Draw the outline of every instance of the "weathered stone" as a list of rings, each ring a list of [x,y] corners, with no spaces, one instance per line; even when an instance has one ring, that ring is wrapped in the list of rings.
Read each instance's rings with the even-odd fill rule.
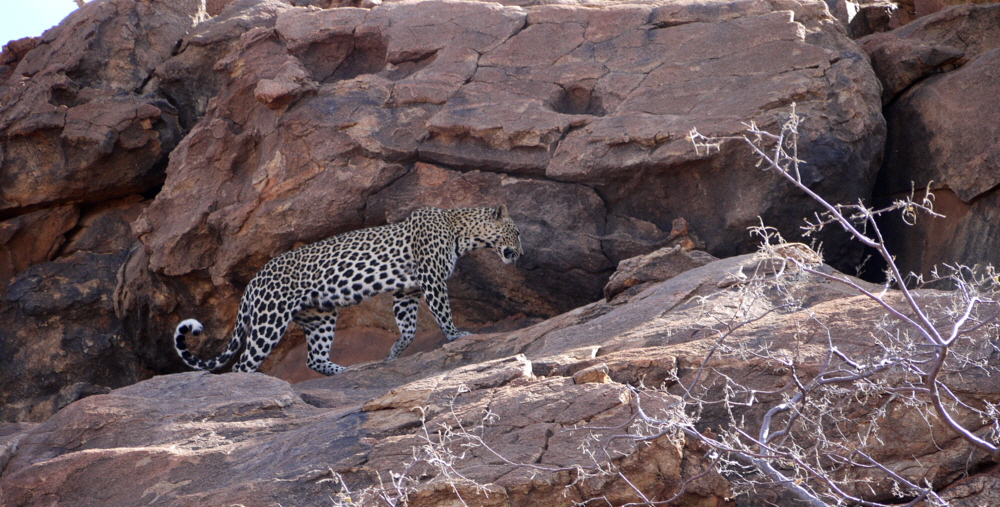
[[[158,93],[168,98],[177,107],[180,125],[187,131],[207,112],[210,100],[218,94],[226,81],[226,75],[215,70],[215,65],[238,43],[241,35],[256,27],[268,28],[273,27],[279,13],[291,8],[291,2],[283,0],[226,0],[224,7],[217,2],[208,1],[208,12],[215,17],[195,25],[184,37],[174,55],[156,67],[149,82],[142,89],[146,91]]]
[[[76,226],[80,211],[74,206],[62,206],[54,208],[45,209],[0,222],[0,293],[15,274],[32,265],[51,260],[65,241],[65,233]]]
[[[116,274],[128,252],[121,251],[110,254],[80,252],[49,262],[38,264],[20,272],[0,295],[0,370],[6,372],[0,379],[0,421],[41,421],[77,398],[102,390],[100,386],[119,387],[133,383],[149,373],[144,371],[132,344],[127,341],[120,320],[116,317],[111,296],[117,283]]]
[[[470,2],[391,3],[370,9],[290,8],[280,1],[243,1],[228,5],[218,19],[199,26],[184,42],[179,56],[158,68],[159,87],[182,82],[188,61],[201,74],[222,50],[207,91],[168,92],[201,105],[180,115],[198,122],[171,156],[165,187],[134,225],[149,264],[126,270],[144,278],[125,278],[132,294],[169,290],[153,299],[177,301],[168,314],[150,313],[149,332],[165,336],[182,315],[202,318],[217,341],[232,324],[236,304],[225,303],[211,316],[196,309],[198,302],[233,300],[265,261],[298,245],[357,228],[397,220],[419,205],[464,206],[507,203],[522,229],[528,254],[512,269],[481,251],[460,262],[450,288],[456,316],[471,325],[522,313],[534,317],[552,316],[598,298],[614,264],[666,245],[672,220],[685,215],[712,254],[727,255],[754,248],[746,230],[759,216],[792,235],[814,206],[789,187],[757,172],[750,151],[743,145],[724,144],[721,152],[697,153],[685,138],[692,127],[716,135],[737,134],[749,120],[772,127],[794,100],[804,117],[800,151],[809,184],[837,203],[867,198],[883,133],[875,82],[863,56],[818,3],[753,0],[722,9],[654,4],[619,4],[603,10],[569,5],[525,8]],[[829,257],[849,262],[840,240],[827,238]],[[237,20],[247,18],[258,24],[249,30]]]
[[[504,505],[569,505],[599,493],[616,503],[638,499],[627,485],[613,476],[578,480],[565,468],[588,459],[572,429],[595,419],[605,424],[625,422],[629,415],[630,391],[614,384],[575,386],[565,378],[532,379],[528,361],[516,358],[466,368],[402,386],[379,401],[331,410],[306,406],[284,382],[257,374],[213,375],[190,373],[161,377],[75,403],[41,425],[12,428],[17,450],[9,458],[1,479],[5,505],[34,506],[54,495],[74,505],[93,505],[97,502],[131,505],[137,499],[147,502],[150,493],[163,505],[185,505],[193,501],[212,502],[219,499],[253,506],[276,501],[306,505],[346,495],[363,502],[368,488],[380,488],[379,475],[389,470],[431,477],[438,474],[415,459],[415,450],[436,440],[413,425],[422,417],[413,407],[429,407],[422,414],[430,430],[472,428],[492,411],[498,419],[478,433],[484,444],[523,467],[497,462],[491,451],[441,443],[441,452],[463,454],[453,465],[456,472],[489,488],[490,496]],[[615,462],[650,498],[669,498],[686,478],[701,473],[700,458],[676,438],[663,437],[647,445],[614,445]],[[427,506],[455,501],[456,492],[466,499],[477,498],[475,482],[450,482],[444,474],[433,481],[408,486],[408,505]],[[716,506],[729,491],[719,477],[711,474],[696,481],[701,491],[686,495]],[[651,406],[667,406],[672,397],[654,394],[644,401]],[[132,470],[129,481],[106,482],[123,470]]]
[[[609,370],[608,365],[604,363],[600,363],[600,364],[588,367],[581,370],[574,374],[572,377],[575,384],[598,383],[600,384],[611,383],[612,381],[608,374]]]
[[[457,493],[471,505],[569,505],[604,496],[612,505],[639,500],[623,481],[610,477],[578,480],[571,468],[586,461],[575,426],[623,424],[636,406],[677,410],[677,396],[633,391],[646,385],[681,395],[716,342],[717,313],[737,306],[747,271],[777,266],[759,258],[728,259],[694,269],[658,264],[664,255],[705,263],[689,250],[626,261],[676,243],[672,224],[684,215],[712,254],[727,255],[755,248],[745,229],[760,216],[790,237],[814,207],[795,190],[757,172],[748,148],[734,141],[708,153],[694,151],[686,137],[692,128],[709,135],[739,135],[746,121],[773,128],[794,102],[803,118],[799,154],[810,186],[836,203],[866,198],[883,148],[878,88],[866,60],[820,2],[791,0],[683,3],[516,0],[497,3],[258,0],[210,3],[208,21],[199,2],[107,0],[90,4],[41,38],[15,41],[0,56],[0,271],[14,280],[0,295],[0,419],[49,421],[0,427],[0,504],[72,505],[318,504],[357,496],[407,465],[421,481],[409,494],[410,506],[455,503]],[[178,368],[168,336],[181,315],[203,318],[216,341],[230,328],[243,285],[268,259],[295,246],[340,232],[400,220],[417,206],[479,206],[506,203],[523,233],[526,254],[515,267],[503,265],[488,250],[463,258],[449,287],[457,322],[477,334],[447,344],[422,308],[417,339],[402,359],[380,363],[396,332],[387,296],[343,311],[332,356],[351,370],[331,379],[304,373],[302,334],[294,330],[265,366],[271,374],[302,382],[294,388],[260,375],[173,374],[103,395],[108,389]],[[983,78],[996,50],[992,7],[957,7],[867,43],[891,98],[915,116],[892,146],[928,146],[938,167],[913,173],[948,185],[937,190],[950,248],[992,252],[995,197],[990,172],[962,169],[993,158],[987,107],[994,89]],[[798,273],[788,292],[756,302],[773,312],[731,333],[732,344],[797,359],[800,375],[816,369],[830,340],[844,353],[872,353],[867,337],[885,309]],[[942,486],[987,461],[942,426],[891,400],[878,406],[856,400],[844,436],[865,433],[880,408],[892,417],[872,455],[913,480]],[[668,435],[641,447],[623,446],[615,464],[648,496],[666,500],[706,465],[696,445]],[[412,462],[414,450],[433,446],[435,431],[470,428],[501,456],[545,470],[506,463],[484,448],[470,448],[453,470],[486,486],[448,481],[444,471]],[[708,369],[766,393],[789,383],[789,369],[765,359],[714,354]],[[966,144],[937,133],[971,125],[926,112],[930,93],[980,105]],[[689,485],[683,505],[726,505],[730,492],[724,478],[711,474]],[[947,377],[972,404],[995,403],[1000,387],[977,371]],[[989,475],[956,486],[948,499],[988,502]],[[893,491],[858,472],[855,493],[885,502]],[[830,236],[824,253],[851,265],[850,246]],[[755,405],[735,409],[752,421],[779,399],[762,394]],[[725,424],[728,409],[710,406],[699,414],[703,427]],[[907,176],[887,176],[886,194],[909,190]],[[807,302],[803,310],[781,311],[788,296]],[[594,303],[619,262],[605,301]],[[976,429],[978,418],[959,412],[960,423]],[[214,340],[191,346],[210,356]],[[921,247],[925,260],[943,250]],[[912,124],[935,126],[928,137]]]
[[[880,205],[908,195],[915,190],[918,199],[929,186],[936,198],[933,206],[947,218],[919,217],[915,226],[907,226],[894,214],[881,222],[889,244],[904,270],[929,275],[935,266],[961,264],[970,266],[1000,263],[1000,256],[992,246],[1000,239],[996,227],[1000,152],[995,142],[1000,130],[991,118],[1000,113],[995,106],[1000,90],[993,73],[1000,59],[1000,5],[966,5],[947,8],[903,28],[866,39],[862,46],[872,54],[873,63],[893,99],[884,112],[889,126],[886,155],[876,187],[876,203]]]
[[[900,97],[885,111],[892,128],[887,143],[888,148],[884,170],[879,181],[879,191],[886,193],[903,193],[914,187],[923,188],[931,182],[949,188],[964,202],[969,203],[989,192],[1000,183],[1000,147],[993,142],[1000,133],[1000,127],[984,120],[999,112],[993,105],[993,98],[1000,96],[1000,85],[991,72],[1000,62],[1000,47],[984,53],[957,69],[922,82]]]
[[[10,41],[4,44],[0,53],[0,86],[13,74],[18,63],[28,52],[36,47],[41,40],[41,37],[27,37]]]
[[[71,14],[59,26],[46,32],[36,46],[24,54],[6,81],[0,83],[0,212],[21,213],[20,208],[74,201],[98,202],[144,191],[162,182],[162,163],[181,135],[171,104],[153,95],[136,93],[156,66],[166,60],[188,29],[203,18],[203,3],[198,0],[139,2],[132,0],[91,2]]]
[[[985,0],[913,0],[915,16],[918,18],[933,14],[949,6],[973,4],[985,4],[996,3]]]
[[[796,193],[757,173],[731,169],[751,166],[744,144],[723,145],[721,152],[695,154],[686,138],[692,127],[712,135],[737,135],[747,119],[765,110],[772,112],[755,120],[758,125],[770,125],[777,120],[772,104],[786,90],[802,112],[814,106],[825,111],[805,112],[806,118],[837,117],[835,134],[827,127],[802,126],[799,153],[809,164],[810,183],[834,202],[853,200],[845,194],[859,195],[875,175],[867,154],[878,152],[883,123],[869,101],[878,88],[869,84],[870,76],[853,75],[862,65],[854,65],[847,42],[824,30],[833,20],[804,6],[792,15],[772,11],[762,4],[746,4],[739,15],[655,7],[650,19],[667,27],[647,33],[625,30],[593,40],[565,58],[565,62],[591,58],[607,66],[608,73],[598,79],[593,89],[608,113],[591,118],[583,127],[571,130],[559,144],[545,173],[551,179],[590,183],[605,197],[610,212],[663,225],[679,215],[685,216],[706,243],[707,252],[723,256],[747,250],[750,242],[744,231],[759,216],[783,230],[792,230],[783,220],[800,214],[807,205]],[[814,92],[842,75],[844,84],[852,82],[852,91],[837,91],[838,96],[854,98],[834,106]],[[859,156],[855,169],[866,168],[833,184],[827,176],[844,162]],[[786,68],[772,78],[750,83],[745,76],[766,75]],[[702,203],[728,213],[708,213],[692,208]],[[661,47],[654,57],[646,57],[641,47]],[[712,190],[713,202],[699,200],[706,187]],[[609,11],[595,16],[624,16],[625,12]],[[759,33],[759,38],[746,39],[736,33]],[[646,76],[630,86],[625,83],[635,75]],[[724,43],[730,37],[741,37],[739,45]],[[856,188],[843,187],[845,180],[862,185]],[[607,26],[620,26],[626,22],[607,20]],[[785,206],[796,206],[798,211],[779,211]],[[603,90],[628,89],[627,95]],[[736,18],[723,23],[715,16]],[[673,25],[681,20],[702,22]]]
[[[901,92],[920,80],[937,73],[949,71],[970,61],[980,54],[1000,47],[1000,7],[993,5],[975,5],[967,4],[948,8],[893,31],[871,35],[860,39],[858,43],[871,59],[871,64],[882,85],[882,101],[887,104]]]
[[[858,5],[857,11],[847,24],[851,36],[856,39],[875,33],[885,32],[903,25],[899,21],[900,6],[894,2],[884,1],[877,1]]]
[[[666,280],[683,272],[709,263],[717,259],[709,254],[696,250],[685,250],[681,244],[671,247],[665,247],[648,254],[621,261],[617,269],[604,288],[604,296],[606,300],[612,301],[620,294],[627,291],[631,294],[639,293],[647,284]]]
[[[143,201],[140,195],[135,195],[122,199],[103,203],[84,213],[76,223],[76,227],[61,250],[63,255],[69,255],[78,251],[84,251],[101,254],[115,253],[124,249],[129,249],[135,246],[135,240],[132,236],[130,225],[148,205],[148,201]]]
[[[960,480],[943,491],[940,497],[954,507],[974,507],[1000,504],[1000,480],[997,476],[997,470],[994,466],[992,469]],[[927,503],[920,503],[919,507],[927,507]]]
[[[294,387],[260,374],[209,375],[197,372],[165,376],[76,402],[40,425],[0,429],[1,457],[8,462],[0,477],[6,505],[41,505],[51,494],[78,505],[124,504],[156,491],[158,502],[169,506],[216,500],[262,506],[277,501],[308,504],[345,494],[358,501],[389,471],[407,471],[425,479],[408,488],[411,505],[440,505],[460,494],[467,500],[483,494],[482,484],[501,505],[568,505],[604,496],[614,505],[635,500],[634,491],[612,476],[577,480],[567,469],[591,463],[577,428],[598,436],[630,419],[638,396],[647,413],[677,409],[679,398],[660,391],[634,391],[629,386],[662,387],[682,395],[719,338],[713,331],[720,315],[710,310],[733,308],[747,295],[736,285],[719,288],[734,272],[753,270],[761,258],[751,255],[713,262],[653,285],[620,305],[598,302],[519,331],[469,337],[388,363],[357,365],[340,375],[303,382]],[[760,318],[734,329],[726,342],[739,351],[765,346],[775,357],[796,357],[796,373],[807,376],[827,357],[830,342],[844,355],[872,353],[873,342],[861,340],[877,321],[882,332],[895,333],[879,305],[840,285],[797,273],[778,292],[758,294]],[[865,452],[912,480],[943,486],[985,459],[942,425],[895,401],[850,400],[852,415],[840,435],[878,434],[879,440]],[[662,437],[647,445],[614,447],[615,464],[648,498],[669,499],[683,480],[704,471],[702,457],[678,437]],[[758,391],[756,402],[745,406],[704,406],[698,428],[724,425],[734,409],[740,418],[757,421],[782,395],[767,395],[789,382],[789,369],[764,357],[716,350],[702,380],[707,389],[722,374]],[[973,404],[1000,395],[1000,386],[986,374],[966,371],[946,374],[946,380]],[[721,477],[710,474],[689,489],[684,505],[722,505],[731,493]],[[892,499],[892,491],[882,482],[867,482],[863,470],[852,476],[860,486],[850,492],[876,500]],[[442,470],[413,457],[424,450],[436,452],[450,464]],[[932,305],[948,295],[925,291],[916,297]],[[806,306],[790,312],[778,311],[791,296]],[[956,412],[959,422],[973,428],[977,415]],[[879,413],[895,424],[869,427]],[[895,306],[903,300],[889,290],[882,297]],[[133,480],[108,482],[128,469]],[[951,499],[971,495],[957,489]],[[458,474],[470,481],[447,482]],[[974,347],[961,353],[983,354]]]

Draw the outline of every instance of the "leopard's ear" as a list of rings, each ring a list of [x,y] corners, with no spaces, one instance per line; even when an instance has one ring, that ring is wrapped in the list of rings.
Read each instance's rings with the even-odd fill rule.
[[[494,220],[500,220],[508,218],[509,216],[508,210],[505,204],[500,204],[494,211]]]

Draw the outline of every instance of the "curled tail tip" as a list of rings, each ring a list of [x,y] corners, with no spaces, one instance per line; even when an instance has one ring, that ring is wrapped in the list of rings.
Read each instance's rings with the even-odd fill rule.
[[[196,336],[200,335],[203,330],[203,325],[195,319],[187,319],[178,324],[174,335],[181,336],[186,335],[190,333]]]
[[[191,361],[197,361],[187,350],[185,338],[189,333],[195,336],[200,335],[203,330],[202,324],[198,321],[194,319],[187,319],[178,324],[175,331],[174,338],[174,345],[181,357],[190,365],[192,365]]]

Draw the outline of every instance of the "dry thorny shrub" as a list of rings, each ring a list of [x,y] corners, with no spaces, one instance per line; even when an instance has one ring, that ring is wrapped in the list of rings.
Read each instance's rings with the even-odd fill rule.
[[[966,443],[968,468],[1000,460],[1000,405],[984,396],[977,398],[962,386],[997,374],[997,318],[1000,313],[1000,282],[991,267],[942,266],[931,279],[901,274],[878,229],[876,217],[896,212],[910,225],[922,214],[936,216],[930,196],[903,198],[880,210],[861,203],[831,205],[801,182],[797,149],[799,120],[794,105],[776,135],[750,124],[744,137],[708,138],[693,130],[688,136],[697,150],[719,149],[726,142],[744,142],[760,157],[758,167],[797,187],[826,209],[805,222],[804,237],[813,236],[825,227],[837,227],[879,254],[887,265],[884,285],[869,284],[822,267],[820,255],[807,245],[785,242],[775,230],[762,224],[750,231],[762,240],[755,272],[735,273],[727,295],[702,298],[703,320],[697,332],[712,344],[699,366],[658,389],[634,385],[630,419],[612,427],[567,428],[578,435],[586,459],[567,468],[511,461],[492,449],[482,430],[497,421],[488,413],[472,426],[462,424],[458,416],[439,418],[420,427],[422,444],[414,448],[412,460],[384,478],[382,486],[353,493],[345,489],[333,503],[341,505],[406,505],[408,496],[430,481],[449,485],[461,504],[469,505],[462,493],[472,491],[488,496],[495,487],[478,483],[460,473],[461,465],[472,450],[494,454],[496,462],[541,473],[572,472],[574,484],[595,477],[612,477],[631,486],[637,501],[625,505],[666,505],[676,502],[692,483],[712,470],[725,474],[737,493],[751,494],[760,487],[783,490],[782,501],[805,505],[947,505],[929,474],[910,475],[899,472],[906,459],[919,463],[917,457],[887,455],[884,449],[901,431],[925,435],[930,446],[958,437]],[[672,497],[651,497],[630,482],[622,463],[623,456],[656,439],[681,437],[700,445],[710,466],[679,483]],[[848,287],[882,309],[881,316],[866,322],[866,336],[852,338],[853,344],[839,343],[831,324],[814,315],[795,289],[808,276]],[[805,315],[802,334],[811,337],[812,353],[740,334],[761,320],[781,313]],[[788,382],[766,391],[744,383],[716,365],[725,358],[766,365]],[[668,391],[678,396],[672,407],[647,412],[643,394]],[[582,503],[589,505],[613,505],[613,499],[597,496]],[[723,416],[711,428],[702,419],[707,410]],[[929,284],[946,281],[951,289],[946,291],[924,289]],[[904,419],[921,423],[903,429],[895,422]]]
[[[1000,461],[997,405],[989,400],[958,396],[952,386],[966,382],[965,377],[987,377],[997,372],[997,365],[989,361],[996,350],[999,282],[992,268],[976,269],[947,265],[930,280],[901,273],[879,230],[876,217],[898,211],[906,223],[913,224],[919,214],[935,215],[929,194],[917,202],[912,194],[882,209],[873,209],[862,203],[833,206],[802,183],[797,148],[799,119],[793,106],[777,135],[750,124],[745,138],[709,139],[692,130],[689,137],[698,150],[718,149],[723,141],[745,142],[759,156],[759,167],[776,174],[810,196],[826,210],[805,223],[804,236],[813,236],[827,226],[839,227],[879,255],[886,262],[885,283],[880,288],[819,267],[815,259],[785,253],[787,245],[774,230],[761,225],[752,231],[762,239],[761,254],[771,260],[773,276],[750,276],[743,289],[748,304],[720,326],[717,351],[761,359],[788,369],[792,381],[774,392],[760,393],[727,378],[725,395],[707,400],[693,383],[686,400],[690,404],[706,403],[748,404],[764,395],[777,398],[758,420],[750,422],[733,416],[712,446],[746,467],[787,489],[799,501],[812,505],[846,504],[881,505],[878,501],[909,505],[924,501],[931,505],[947,505],[925,477],[903,477],[883,453],[887,438],[900,430],[925,434],[928,440],[957,437],[968,443],[970,463],[987,460]],[[725,344],[726,334],[760,317],[751,302],[785,293],[784,306],[775,305],[766,311],[806,311],[789,288],[795,276],[815,276],[850,288],[883,308],[883,316],[868,323],[863,347],[846,347],[835,340],[825,322],[812,317],[813,326],[826,330],[825,356],[807,369],[786,351]],[[886,414],[889,409],[920,415],[925,427],[897,428]],[[953,289],[946,292],[914,289],[946,279]]]

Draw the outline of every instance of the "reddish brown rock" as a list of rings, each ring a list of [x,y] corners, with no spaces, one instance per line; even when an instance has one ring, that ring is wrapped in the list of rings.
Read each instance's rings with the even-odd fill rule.
[[[143,370],[141,358],[115,313],[112,296],[117,283],[116,275],[127,254],[127,249],[115,253],[101,254],[80,251],[54,261],[38,264],[20,272],[0,295],[0,370],[6,373],[0,378],[0,421],[42,421],[67,404],[89,394],[130,384],[149,374]]]
[[[5,506],[31,506],[58,495],[60,501],[83,506],[148,502],[151,493],[163,506],[222,501],[254,506],[293,502],[304,506],[348,496],[361,503],[380,484],[379,475],[391,470],[422,479],[404,487],[410,506],[432,506],[462,496],[467,502],[479,497],[475,483],[486,485],[494,502],[501,500],[507,505],[567,505],[599,494],[616,503],[639,499],[626,484],[612,476],[575,481],[572,466],[588,459],[571,429],[592,420],[621,424],[628,418],[632,394],[620,384],[573,385],[569,378],[534,379],[529,363],[521,357],[461,369],[402,386],[370,402],[331,410],[307,406],[284,382],[258,374],[209,375],[195,372],[158,378],[78,402],[39,426],[19,428],[5,440],[17,440],[17,450],[9,456],[1,481]],[[650,498],[670,498],[686,478],[701,473],[702,459],[676,438],[664,437],[648,445],[615,445],[615,462]],[[424,414],[429,430],[473,428],[491,411],[500,419],[478,433],[484,443],[525,468],[498,463],[489,449],[461,447],[466,441],[442,442],[438,452],[461,454],[450,469],[466,479],[454,481],[417,460],[420,446],[435,443],[437,438],[414,428],[417,407],[428,407]],[[729,490],[719,476],[712,474],[698,479],[686,496],[702,505],[721,505]],[[667,407],[670,396],[645,395],[648,407]],[[131,480],[107,483],[127,470]]]
[[[41,37],[27,37],[10,41],[2,45],[2,51],[0,51],[0,85],[2,85],[13,73],[18,63],[24,56],[28,52],[33,49],[39,44]]]
[[[1000,87],[992,72],[1000,62],[1000,46],[995,50],[985,52],[957,69],[921,82],[897,99],[885,112],[892,128],[887,142],[888,150],[879,190],[886,193],[907,192],[914,184],[920,189],[931,182],[948,188],[968,204],[989,192],[1000,183],[1000,148],[993,142],[1000,133],[1000,128],[984,120],[1000,112],[992,100],[1000,95]]]
[[[175,108],[153,89],[141,90],[155,68],[170,57],[185,33],[204,18],[203,3],[197,0],[138,2],[131,0],[110,0],[88,3],[41,37],[14,41],[4,49],[0,74],[0,283],[0,324],[5,355],[1,393],[4,420],[40,420],[77,398],[130,383],[150,374],[141,350],[157,347],[137,344],[116,313],[113,295],[118,284],[117,271],[135,243],[130,224],[143,207],[141,193],[154,191],[163,182],[166,157],[182,135]]]
[[[883,220],[887,238],[905,270],[927,275],[937,266],[959,263],[970,266],[1000,263],[1000,256],[994,247],[999,238],[994,224],[998,215],[996,186],[1000,183],[1000,152],[995,141],[1000,134],[1000,130],[991,119],[1000,113],[996,105],[1000,94],[994,70],[1000,61],[1000,5],[963,5],[945,9],[898,30],[866,39],[861,45],[871,53],[876,70],[887,87],[887,98],[894,98],[884,111],[889,126],[886,155],[876,187],[876,202],[883,203],[908,195],[916,188],[918,198],[929,185],[936,197],[935,208],[947,218],[921,217],[914,227],[907,226],[896,215]]]
[[[603,496],[613,505],[636,500],[635,493],[614,475],[577,481],[571,466],[592,464],[576,428],[601,438],[630,418],[638,400],[652,414],[676,409],[679,395],[718,338],[714,332],[698,333],[719,323],[714,309],[734,308],[747,294],[739,285],[725,284],[736,272],[752,272],[761,258],[746,256],[717,261],[653,285],[620,305],[598,302],[519,331],[467,337],[387,364],[359,364],[341,375],[304,382],[293,387],[261,374],[210,375],[198,372],[164,376],[73,403],[42,424],[0,429],[1,458],[8,462],[0,477],[5,506],[42,505],[54,496],[74,505],[130,505],[153,494],[164,506],[225,501],[257,506],[280,502],[307,505],[343,495],[361,503],[391,470],[421,479],[403,484],[411,505],[440,505],[461,495],[468,503],[489,491],[477,505],[568,505]],[[727,424],[730,410],[749,421],[759,420],[765,410],[787,400],[773,391],[790,380],[790,370],[763,356],[746,357],[743,352],[767,350],[777,358],[795,356],[797,375],[808,376],[825,360],[830,342],[843,354],[864,356],[877,350],[875,342],[859,338],[874,330],[893,334],[897,324],[883,320],[884,308],[842,287],[810,276],[795,275],[779,291],[758,293],[760,318],[735,329],[728,341],[732,351],[716,351],[703,380],[706,390],[725,376],[758,391],[754,403],[736,406],[704,406],[697,411],[700,428]],[[944,486],[986,460],[934,420],[892,399],[867,400],[860,395],[844,401],[851,416],[830,438],[879,437],[863,450],[908,479]],[[660,437],[647,445],[615,445],[612,462],[651,500],[673,497],[683,480],[704,471],[702,452],[680,435]],[[993,399],[1000,390],[993,376],[965,370],[945,378],[971,404]],[[723,506],[732,493],[722,476],[708,474],[689,486],[682,505]],[[854,470],[851,493],[876,501],[890,501],[894,492],[882,481],[866,482],[868,471]],[[959,484],[946,498],[988,498],[988,475]],[[764,493],[739,497],[742,505],[768,505]],[[960,423],[975,428],[978,415],[955,412]],[[947,294],[924,291],[917,298],[945,302]],[[635,392],[629,385],[669,388],[670,392]],[[790,296],[803,303],[801,310],[781,311]],[[890,290],[883,297],[894,306],[902,299]],[[983,354],[973,343],[961,353]],[[440,468],[419,459],[437,457]],[[128,470],[130,481],[117,480]],[[872,426],[879,419],[895,423]]]
[[[975,4],[984,4],[995,3],[984,0],[913,0],[916,18],[923,17],[937,12],[949,6]]]
[[[204,15],[202,3],[196,0],[173,2],[136,2],[132,0],[116,0],[90,3],[72,13],[59,26],[46,32],[35,47],[23,54],[5,82],[0,82],[0,193],[0,210],[9,215],[22,208],[73,201],[97,202],[145,191],[162,182],[162,162],[181,136],[173,106],[153,95],[136,93],[156,66],[168,58],[182,36]]]
[[[626,297],[642,291],[649,284],[666,280],[694,268],[702,266],[718,259],[697,249],[696,236],[688,230],[687,222],[681,217],[674,222],[669,240],[672,246],[668,246],[647,254],[623,260],[619,264],[617,269],[603,289],[604,296],[607,301],[613,301],[621,294],[626,292]]]
[[[76,226],[80,214],[76,206],[63,206],[33,212],[0,222],[0,292],[2,292],[7,283],[15,274],[32,265],[53,259],[65,240],[65,233]]]
[[[149,299],[176,302],[150,314],[149,336],[166,336],[181,317],[198,316],[218,341],[232,325],[235,303],[244,285],[267,260],[298,245],[357,228],[397,220],[419,205],[475,206],[507,203],[522,230],[527,253],[517,267],[502,266],[483,251],[461,262],[450,288],[458,317],[471,324],[493,321],[521,312],[533,317],[551,316],[596,299],[617,262],[665,245],[673,219],[685,215],[712,254],[728,255],[753,248],[745,229],[763,215],[768,223],[794,232],[813,206],[752,167],[756,162],[744,146],[726,143],[720,152],[697,153],[685,138],[692,127],[717,135],[736,134],[748,120],[772,126],[794,100],[804,118],[800,152],[811,164],[804,169],[811,185],[837,202],[867,197],[883,133],[875,82],[863,56],[818,3],[751,1],[723,11],[692,6],[622,4],[604,10],[573,6],[508,7],[492,3],[430,2],[388,4],[370,9],[289,8],[278,2],[235,2],[187,38],[177,59],[159,67],[160,87],[181,85],[188,61],[199,74],[227,47],[206,92],[177,92],[206,106],[182,111],[182,118],[201,119],[171,156],[165,187],[133,227],[143,246],[148,264],[131,266],[127,282],[133,295],[169,291]],[[838,239],[826,243],[832,258],[851,258],[838,250]],[[211,315],[198,308],[206,300],[217,303]],[[244,18],[258,25],[245,31]]]
[[[890,32],[876,34],[860,39],[859,44],[870,57],[873,68],[883,86],[882,94],[883,102],[888,103],[900,93],[922,79],[937,73],[949,71],[970,61],[980,54],[1000,47],[1000,9],[995,5],[975,5],[963,1],[964,5],[954,6]]]
[[[1000,502],[1000,479],[997,468],[994,466],[986,471],[958,481],[943,491],[941,497],[954,507],[976,507],[984,505],[994,505]],[[926,504],[917,504],[921,507],[926,507]]]
[[[62,255],[68,255],[78,251],[84,251],[101,254],[118,252],[120,250],[132,248],[136,243],[132,236],[130,225],[147,206],[149,201],[144,201],[140,195],[134,195],[119,200],[109,201],[96,206],[83,213],[76,225],[75,229],[62,249]]]
[[[241,35],[256,27],[268,28],[273,27],[279,13],[292,7],[290,2],[283,0],[226,0],[224,7],[218,2],[208,2],[208,11],[213,17],[196,25],[184,36],[174,54],[155,68],[149,81],[144,85],[143,90],[160,94],[168,98],[177,107],[180,125],[188,132],[205,113],[210,100],[218,94],[226,80],[225,74],[216,71],[215,65],[239,40]]]
[[[856,12],[848,23],[843,21],[853,39],[858,39],[869,34],[885,32],[904,25],[912,20],[902,2],[899,3],[882,0],[870,2],[860,2],[856,7]],[[843,2],[848,6],[853,3]]]

